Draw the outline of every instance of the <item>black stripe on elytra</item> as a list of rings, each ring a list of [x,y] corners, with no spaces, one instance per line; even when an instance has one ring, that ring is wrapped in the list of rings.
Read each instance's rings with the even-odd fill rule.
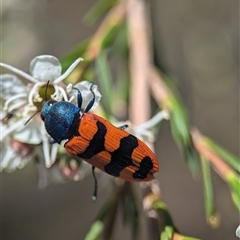
[[[125,168],[133,164],[132,159],[132,153],[134,149],[138,146],[138,141],[136,137],[132,135],[128,135],[128,136],[121,139],[119,148],[115,150],[115,151],[111,153],[111,162],[104,167],[104,168],[107,173],[116,177],[119,176],[121,171]]]
[[[95,155],[104,150],[105,150],[104,144],[105,142],[105,137],[107,130],[104,124],[99,121],[96,122],[98,131],[94,134],[93,138],[89,141],[89,145],[88,146],[84,152],[80,154],[77,156],[85,159],[89,159],[93,157]]]
[[[141,160],[139,169],[135,171],[134,175],[133,173],[133,178],[136,179],[145,179],[153,167],[153,165],[152,161],[150,157],[147,156],[145,157]]]

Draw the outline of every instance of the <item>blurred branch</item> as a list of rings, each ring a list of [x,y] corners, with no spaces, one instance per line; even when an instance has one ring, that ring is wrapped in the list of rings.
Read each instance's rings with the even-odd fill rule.
[[[216,153],[230,166],[236,171],[240,173],[240,166],[239,159],[235,156],[221,147],[215,143],[210,139],[204,136],[204,140],[209,147],[211,149]]]
[[[150,113],[151,109],[150,102],[150,98],[148,82],[148,76],[149,68],[152,63],[152,55],[150,49],[150,35],[151,27],[148,21],[148,9],[145,1],[133,0],[129,0],[128,2],[127,19],[129,43],[129,64],[131,84],[130,95],[129,112],[129,116],[130,122],[134,125],[138,125],[143,123],[150,119]],[[160,231],[161,226],[159,226],[162,221],[157,221],[159,220],[153,216],[158,216],[154,209],[151,209],[151,211],[145,211],[145,218],[148,230],[148,238],[153,240],[155,239],[159,239]],[[150,146],[153,150],[153,144],[148,143]],[[143,193],[145,198],[144,191]]]
[[[129,59],[129,65],[131,80],[130,103],[130,107],[129,111],[130,121],[135,125],[141,124],[146,121],[150,118],[150,98],[149,89],[147,81],[147,75],[149,67],[151,63],[151,56],[149,38],[149,32],[151,28],[147,21],[147,7],[145,1],[129,0],[128,3],[127,20],[129,36],[129,50],[130,54]]]
[[[84,73],[90,69],[91,63],[99,57],[96,65],[101,75],[101,79],[105,79],[104,84],[109,86],[103,86],[106,92],[113,86],[110,73],[106,63],[101,61],[109,61],[106,51],[111,45],[116,37],[115,30],[126,21],[128,32],[127,38],[123,36],[123,45],[128,39],[128,54],[124,59],[129,65],[131,84],[129,96],[130,101],[129,106],[129,114],[130,120],[133,125],[138,125],[147,121],[150,117],[151,106],[150,99],[151,93],[160,108],[170,112],[170,121],[172,134],[177,145],[186,158],[188,166],[193,174],[197,173],[199,169],[199,155],[201,160],[202,166],[204,184],[206,211],[207,219],[215,218],[214,222],[210,223],[213,227],[217,226],[218,217],[214,208],[213,197],[212,180],[210,175],[212,166],[223,179],[229,185],[233,201],[238,209],[240,209],[240,200],[239,191],[240,185],[239,170],[239,160],[217,145],[210,140],[203,136],[195,129],[191,129],[186,108],[182,101],[174,84],[154,66],[152,53],[151,24],[149,24],[149,11],[147,1],[141,0],[124,0],[117,2],[115,6],[111,8],[93,37],[87,42],[83,56],[85,61],[77,70],[71,81],[73,84],[83,77]],[[146,205],[145,199],[151,202],[150,207],[145,211],[150,239],[159,239],[159,233],[162,232],[161,239],[191,239],[176,233],[176,229],[171,221],[165,219],[171,219],[163,202],[160,197],[160,188],[158,182],[150,182],[148,192],[143,189],[144,199],[143,205],[145,209]],[[105,11],[112,4],[106,0]],[[107,100],[111,102],[110,94],[106,93]],[[111,107],[109,103],[107,106],[108,113]],[[153,150],[153,145],[149,143],[150,146]],[[159,190],[154,193],[154,188]],[[104,51],[103,56],[99,55]]]
[[[211,147],[211,145],[208,145],[208,141],[205,140],[204,136],[202,136],[198,130],[194,129],[193,128],[192,133],[194,144],[200,155],[207,159],[209,161],[210,161],[213,166],[215,170],[229,186],[231,193],[233,201],[239,212],[240,210],[240,196],[239,192],[240,186],[240,176],[226,163],[224,161]]]
[[[200,154],[202,155],[212,163],[220,176],[226,181],[227,179],[228,174],[232,172],[231,168],[224,162],[223,163],[222,159],[209,148],[204,141],[203,137],[197,129],[193,129],[192,133],[194,144]]]

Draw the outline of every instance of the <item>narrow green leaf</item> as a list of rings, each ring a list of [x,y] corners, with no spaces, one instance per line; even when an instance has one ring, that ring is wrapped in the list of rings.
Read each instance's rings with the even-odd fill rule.
[[[178,231],[174,224],[172,219],[169,213],[166,205],[163,201],[159,200],[155,200],[152,207],[156,210],[158,214],[160,219],[161,219],[161,225],[167,226],[172,228],[174,231]]]
[[[227,163],[237,171],[240,172],[240,159],[239,159],[235,156],[217,144],[210,139],[206,137],[203,137],[207,145],[213,149],[215,153],[216,153]]]
[[[110,28],[108,32],[107,32],[102,40],[101,48],[103,49],[108,48],[112,45],[117,36],[118,30],[119,32],[119,27],[121,27],[122,23],[122,21],[120,21],[120,22]]]
[[[208,220],[213,214],[214,212],[214,198],[212,182],[211,173],[211,167],[210,162],[203,157],[201,157],[201,162],[203,178],[204,195],[205,199],[205,213]]]
[[[207,159],[202,156],[201,157],[201,162],[203,178],[204,197],[205,207],[205,212],[208,224],[213,228],[218,228],[220,224],[220,215],[216,211],[214,205],[214,196],[212,183],[211,172],[211,167],[210,163]]]
[[[190,169],[192,174],[195,176],[199,169],[199,156],[194,146],[193,147],[192,139],[191,139],[189,144],[186,146],[184,146],[184,150],[186,159],[187,159],[187,163]]]
[[[174,139],[177,145],[180,149],[187,161],[187,163],[193,175],[194,175],[198,172],[199,168],[199,164],[198,153],[194,147],[191,136],[190,129],[189,121],[186,110],[183,103],[182,104],[181,98],[175,84],[173,80],[163,73],[161,73],[161,75],[164,79],[164,81],[167,86],[170,90],[171,91],[171,95],[167,101],[168,109],[170,110],[171,118],[170,116],[171,131]]]
[[[123,102],[127,103],[129,95],[129,88],[130,80],[129,69],[128,60],[129,62],[128,55],[128,42],[127,33],[128,35],[127,29],[126,22],[123,22],[119,28],[119,29],[116,34],[116,38],[115,38],[111,48],[110,50],[111,58],[112,59],[114,64],[117,68],[116,70],[117,74],[116,81],[114,81],[115,87],[117,90],[114,95],[114,97],[113,101],[119,102]]]
[[[104,97],[103,98],[103,103],[106,110],[107,119],[108,118],[109,118],[111,114],[111,108],[113,93],[113,89],[111,72],[109,66],[109,62],[108,60],[106,51],[102,51],[100,55],[97,57],[96,62],[96,69],[97,75],[99,79],[99,85],[100,91]]]
[[[239,176],[236,175],[232,173],[228,174],[228,179],[227,181],[230,188],[232,199],[234,203],[238,210],[239,212],[240,210],[240,180]]]
[[[85,240],[96,240],[99,236],[103,230],[104,226],[104,225],[101,221],[97,221],[93,223],[89,231],[84,239]]]
[[[165,228],[166,233],[167,233],[169,238],[171,238],[173,235],[174,231],[173,227],[167,226]]]
[[[102,207],[100,211],[97,215],[96,220],[100,220],[103,221],[111,212],[115,211],[115,210],[118,205],[118,200],[120,200],[116,197],[116,193],[114,191],[114,195],[111,196],[105,203]]]
[[[185,236],[178,233],[174,232],[174,228],[173,230],[172,227],[166,226],[163,232],[161,233],[160,240],[200,240],[200,239],[192,237]]]
[[[163,231],[160,236],[160,240],[169,240],[172,238],[169,238],[168,233],[165,231]]]
[[[169,101],[171,108],[171,119],[173,122],[177,131],[178,131],[178,138],[180,138],[186,145],[189,141],[190,135],[190,133],[189,125],[187,117],[186,112],[183,106],[180,102],[181,101],[175,98],[173,96]]]
[[[137,204],[137,200],[131,184],[129,183],[125,183],[125,186],[124,191],[120,196],[120,204],[124,224],[128,224],[131,226],[132,234],[132,239],[136,239],[137,233],[139,228],[140,220],[139,212]]]
[[[173,240],[200,240],[202,239],[191,237],[189,237],[177,234],[177,236],[176,238],[174,235]]]
[[[129,46],[128,33],[128,29],[126,21],[123,21],[121,25],[119,27],[117,32],[116,33],[116,37],[114,40],[112,47],[112,55],[117,57],[122,60],[128,61],[129,53]],[[121,63],[120,60],[119,63]]]
[[[185,111],[181,104],[178,100],[174,99],[172,99],[171,104],[171,119],[170,117],[171,130],[173,137],[176,143],[184,155],[187,161],[187,163],[193,175],[194,175],[198,172],[199,168],[198,155],[196,150],[193,145],[190,133],[190,129]]]
[[[120,65],[119,64],[119,69],[117,78],[116,87],[114,88],[118,89],[115,96],[114,97],[114,102],[117,99],[119,99],[124,102],[127,103],[129,95],[129,85],[130,81],[129,80],[130,78],[129,73],[126,66]]]
[[[94,24],[103,14],[118,2],[118,0],[100,0],[86,13],[83,19],[84,22],[90,25]]]
[[[101,233],[101,237],[104,239],[110,239],[112,234],[114,224],[116,219],[118,206],[119,202],[119,199],[115,191],[113,193],[105,203],[98,214],[97,213],[96,221],[100,221],[104,223],[104,227]]]

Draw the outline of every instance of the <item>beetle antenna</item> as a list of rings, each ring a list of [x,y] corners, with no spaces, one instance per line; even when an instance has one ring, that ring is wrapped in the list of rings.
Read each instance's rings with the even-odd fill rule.
[[[48,80],[46,86],[44,96],[44,100],[46,103],[47,99],[47,91],[49,84],[50,80]]]
[[[93,201],[96,201],[97,197],[97,179],[94,171],[95,169],[94,165],[93,167],[92,165],[92,172],[94,179],[94,192],[92,198]]]
[[[40,110],[39,110],[33,114],[24,124],[24,126],[28,124],[28,122],[38,113],[42,111]]]

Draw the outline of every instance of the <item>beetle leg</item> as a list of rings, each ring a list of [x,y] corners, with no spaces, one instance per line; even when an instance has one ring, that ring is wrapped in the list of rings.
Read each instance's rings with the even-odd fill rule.
[[[82,95],[79,89],[74,87],[72,88],[78,91],[77,97],[77,101],[79,109],[81,109],[82,103]]]
[[[119,129],[124,130],[129,127],[128,126],[126,123],[125,125],[118,127]]]
[[[94,192],[92,198],[93,201],[96,201],[97,197],[97,179],[94,171],[95,169],[94,165],[93,167],[92,165],[92,172],[94,179]]]
[[[92,107],[95,101],[95,92],[94,94],[92,87],[94,86],[93,82],[90,88],[90,92],[91,91],[93,96],[89,103],[88,104],[84,111],[84,113],[87,113]]]
[[[52,144],[59,143],[53,139],[51,139],[49,143]]]

